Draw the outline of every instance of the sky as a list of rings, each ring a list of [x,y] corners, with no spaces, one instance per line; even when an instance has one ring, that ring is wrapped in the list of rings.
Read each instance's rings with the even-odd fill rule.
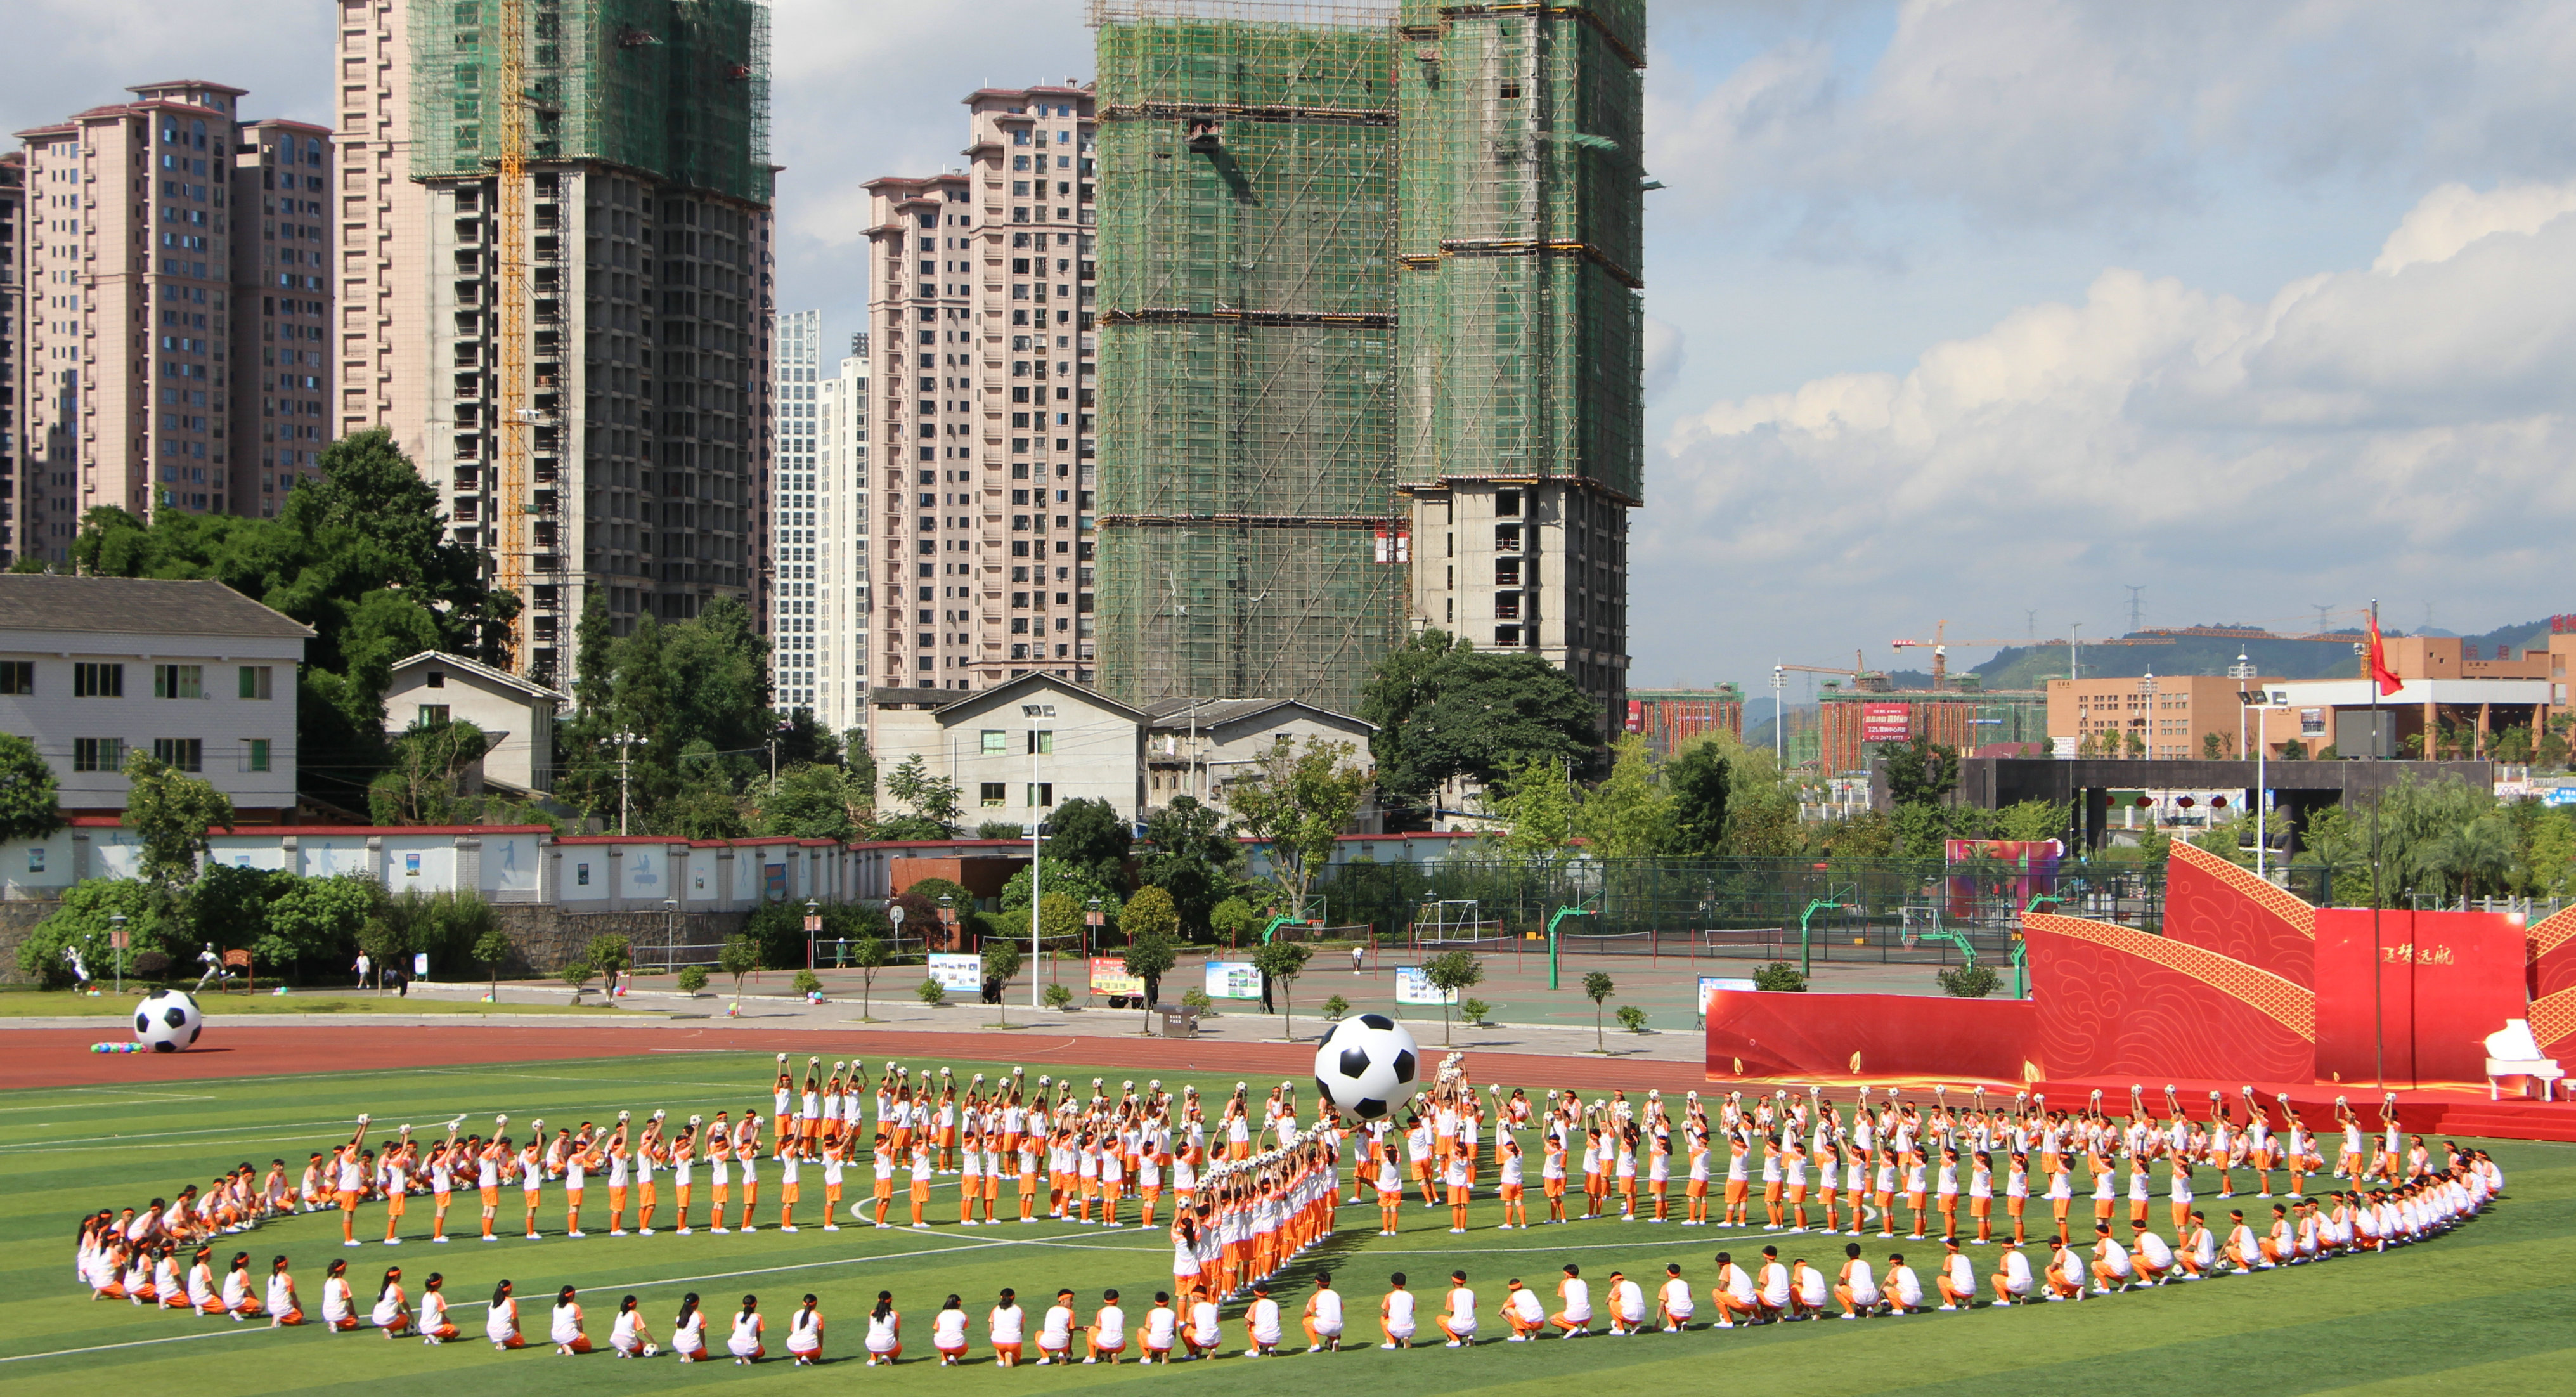
[[[1947,628],[1962,640],[2113,634],[2140,625],[2351,623],[2374,596],[2390,626],[2471,632],[2576,608],[2552,581],[2576,506],[2576,117],[2576,5],[2515,1],[1661,0],[1650,8],[1646,166],[1667,188],[1648,194],[1646,504],[1632,526],[1631,684],[1766,683],[1771,663],[1921,665],[1887,642]],[[864,180],[958,164],[967,91],[1091,76],[1081,0],[986,0],[972,7],[873,0],[775,0],[773,157],[780,163],[780,307],[823,309],[828,344],[865,324]],[[0,108],[12,131],[114,98],[129,83],[189,75],[251,88],[245,111],[327,120],[332,7],[310,0],[242,0],[191,8],[122,0],[12,0]],[[1953,645],[1958,668],[1991,648]]]

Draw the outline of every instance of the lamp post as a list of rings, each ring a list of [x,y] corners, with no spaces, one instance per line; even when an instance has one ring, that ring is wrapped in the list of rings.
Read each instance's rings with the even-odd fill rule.
[[[2255,725],[2257,776],[2254,800],[2257,829],[2257,858],[2256,871],[2258,878],[2265,876],[2268,845],[2266,818],[2269,794],[2267,780],[2268,741],[2262,729],[2262,720],[2258,718]],[[2240,690],[2240,732],[2244,728],[2246,710],[2268,708],[2268,694],[2260,690]]]
[[[679,909],[679,903],[677,897],[667,897],[662,901],[666,916],[665,929],[665,970],[674,972],[678,969],[676,965],[677,945],[676,916]]]
[[[805,914],[803,925],[807,941],[807,969],[811,970],[817,968],[816,938],[823,925],[819,914],[819,902],[810,896],[804,904]]]
[[[109,919],[111,930],[111,948],[114,953],[115,969],[115,993],[121,997],[122,992],[122,968],[129,940],[127,930],[128,917],[121,913],[112,913]]]
[[[619,834],[624,837],[628,832],[629,796],[632,746],[642,741],[640,736],[630,731],[619,731],[610,739],[620,747],[620,803]]]
[[[1774,702],[1775,764],[1785,768],[1785,716],[1783,708],[1785,685],[1785,668],[1775,664],[1770,678]]]
[[[958,920],[953,894],[943,893],[937,903],[939,920],[953,952],[963,950],[962,941],[957,930]]]
[[[2227,673],[2238,681],[2240,688],[2240,730],[2238,752],[2240,760],[2247,746],[2247,727],[2245,709],[2249,702],[2260,703],[2259,698],[2250,701],[2243,699],[2247,684],[2256,676],[2256,669],[2241,649],[2239,655]]]

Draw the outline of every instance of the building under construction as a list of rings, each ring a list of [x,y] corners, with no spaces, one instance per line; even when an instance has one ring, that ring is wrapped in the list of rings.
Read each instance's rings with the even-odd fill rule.
[[[1101,683],[1127,702],[1265,693],[1350,708],[1376,660],[1411,629],[1436,627],[1559,663],[1599,702],[1605,734],[1624,721],[1626,512],[1641,496],[1640,305],[1642,3],[1595,0],[1543,7],[1184,0],[1095,0],[1101,164]]]
[[[374,198],[352,187],[352,217],[365,205],[373,225],[350,261],[382,281],[370,329],[388,369],[372,403],[354,374],[345,425],[389,424],[445,499],[457,538],[485,550],[495,580],[524,599],[514,666],[538,678],[566,677],[572,627],[590,599],[603,601],[619,634],[645,614],[684,619],[720,595],[749,600],[769,556],[759,478],[767,445],[772,171],[767,154],[769,13],[759,0],[375,0],[347,5],[342,136],[354,182],[364,156],[378,158]],[[407,363],[428,385],[416,406],[399,400]]]

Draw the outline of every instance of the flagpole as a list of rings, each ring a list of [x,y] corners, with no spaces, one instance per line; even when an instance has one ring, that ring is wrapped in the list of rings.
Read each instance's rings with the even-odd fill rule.
[[[2381,969],[2381,907],[2383,900],[2380,860],[2380,827],[2385,790],[2384,782],[2371,809],[2370,855],[2372,876],[2372,969],[2374,1020],[2374,1070],[2380,1092],[2386,1092],[2384,1052],[2384,1003]],[[2380,698],[2381,694],[2380,673],[2384,666],[2377,600],[2370,600],[2370,646],[2366,657],[2367,681],[2372,699],[2371,750],[2373,762],[2381,760]]]

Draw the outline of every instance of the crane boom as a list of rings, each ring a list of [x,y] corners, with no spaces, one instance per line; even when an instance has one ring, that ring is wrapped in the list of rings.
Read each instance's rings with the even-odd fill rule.
[[[525,58],[527,39],[526,0],[498,0],[501,51],[498,257],[500,358],[496,400],[501,430],[500,537],[496,554],[498,588],[525,600],[529,560],[529,386],[527,321],[531,294],[528,261],[526,174],[530,119]],[[511,668],[526,670],[528,611],[523,607],[511,625]]]

